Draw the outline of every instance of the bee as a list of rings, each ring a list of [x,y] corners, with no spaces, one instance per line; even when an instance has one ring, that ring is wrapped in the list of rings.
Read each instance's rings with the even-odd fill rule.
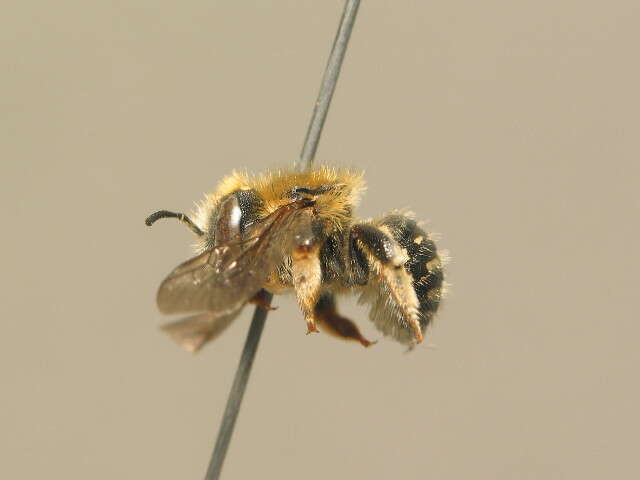
[[[425,331],[437,311],[443,292],[443,263],[432,239],[409,214],[396,211],[375,220],[362,221],[355,218],[353,212],[364,189],[363,174],[352,170],[331,168],[325,166],[307,172],[275,171],[256,176],[235,172],[223,179],[215,192],[206,196],[192,216],[163,210],[150,215],[145,222],[149,227],[159,218],[177,218],[197,236],[197,255],[174,269],[160,285],[157,296],[158,309],[165,314],[193,314],[186,318],[166,325],[162,328],[186,350],[194,352],[221,333],[238,315],[248,302],[269,308],[265,292],[280,294],[294,291],[303,314],[308,333],[317,332],[318,328],[343,339],[356,341],[366,347],[375,343],[364,338],[356,324],[337,311],[335,297],[340,294],[359,293],[359,303],[370,305],[369,318],[382,334],[410,347],[423,341]]]

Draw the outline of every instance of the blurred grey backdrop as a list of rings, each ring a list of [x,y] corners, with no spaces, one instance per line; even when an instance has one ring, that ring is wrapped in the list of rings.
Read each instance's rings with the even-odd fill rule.
[[[227,478],[575,479],[636,478],[640,402],[637,299],[640,168],[638,164],[640,4],[636,1],[367,1],[363,3],[318,154],[317,162],[365,168],[369,187],[359,214],[370,218],[397,207],[410,207],[441,236],[440,246],[451,251],[451,291],[426,343],[411,354],[387,340],[368,350],[321,334],[309,336],[293,298],[275,298],[280,310],[270,315],[223,475]],[[181,351],[156,329],[163,321],[153,302],[159,281],[191,252],[192,235],[183,227],[167,220],[148,230],[143,218],[155,209],[187,210],[234,167],[255,171],[291,163],[299,153],[343,1],[169,1],[91,2],[6,2],[0,22],[0,150],[3,221],[0,445],[2,478],[186,479],[203,477],[250,317],[248,309],[224,336],[194,357]],[[341,306],[373,339],[378,337],[362,310],[351,300]]]

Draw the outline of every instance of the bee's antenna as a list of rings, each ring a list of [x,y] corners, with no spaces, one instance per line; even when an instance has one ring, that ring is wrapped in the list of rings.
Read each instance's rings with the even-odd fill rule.
[[[158,220],[162,218],[175,218],[187,225],[189,229],[193,231],[196,235],[201,236],[205,233],[196,225],[193,222],[188,216],[182,213],[178,213],[162,210],[154,213],[149,216],[145,219],[145,223],[147,226],[151,226]]]
[[[299,170],[309,170],[313,163],[323,127],[335,88],[361,0],[346,0],[345,5],[338,29],[322,80],[320,89],[299,160],[294,162],[294,167]],[[225,409],[214,449],[205,478],[205,480],[218,480],[233,431],[249,376],[268,312],[265,307],[256,307]],[[265,297],[265,305],[269,306],[272,296],[270,292]]]

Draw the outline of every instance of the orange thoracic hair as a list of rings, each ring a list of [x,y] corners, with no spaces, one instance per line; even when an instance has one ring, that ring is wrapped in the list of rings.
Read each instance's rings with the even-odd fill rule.
[[[204,231],[208,230],[211,214],[222,197],[238,190],[255,190],[262,200],[263,204],[260,213],[261,217],[267,216],[282,206],[291,202],[291,197],[286,194],[295,186],[313,189],[324,185],[337,186],[321,194],[316,199],[315,210],[320,218],[334,223],[337,228],[341,228],[351,217],[353,209],[359,202],[360,197],[365,188],[362,172],[345,169],[336,169],[325,165],[309,171],[301,172],[289,170],[276,170],[257,175],[234,171],[220,182],[216,191],[205,196],[204,200],[198,205],[194,215],[195,223]]]

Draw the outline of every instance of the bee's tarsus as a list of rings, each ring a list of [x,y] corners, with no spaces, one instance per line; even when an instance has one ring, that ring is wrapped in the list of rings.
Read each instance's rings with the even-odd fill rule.
[[[265,309],[268,311],[273,311],[279,308],[270,304],[270,299],[267,293],[264,289],[262,289],[252,297],[249,302]]]
[[[310,320],[307,320],[307,330],[306,334],[308,335],[314,333],[318,333],[319,331],[314,321]]]

